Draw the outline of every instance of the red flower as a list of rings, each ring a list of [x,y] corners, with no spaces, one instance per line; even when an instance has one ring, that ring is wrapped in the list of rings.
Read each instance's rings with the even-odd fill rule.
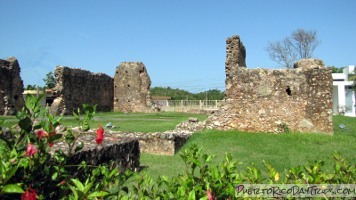
[[[38,137],[39,138],[41,139],[45,137],[45,139],[46,137],[49,144],[50,147],[52,147],[54,143],[53,142],[49,142],[51,137],[57,134],[56,133],[56,132],[53,126],[51,126],[51,131],[53,131],[49,133],[42,129],[38,130],[36,133]]]
[[[209,200],[213,200],[214,198],[214,197],[211,192],[209,188],[207,191],[207,199]]]
[[[99,124],[98,125],[99,128],[97,130],[97,135],[96,140],[95,138],[97,144],[101,144],[103,142],[104,136],[104,131],[103,127]]]
[[[21,197],[21,200],[35,200],[37,199],[37,195],[36,190],[35,190],[30,187],[29,186],[29,190],[24,192]]]
[[[48,133],[42,129],[41,129],[36,132],[36,133],[39,138],[48,137]]]
[[[28,143],[26,153],[24,153],[32,158],[35,153],[36,155],[37,151],[36,149],[35,146],[30,143]]]

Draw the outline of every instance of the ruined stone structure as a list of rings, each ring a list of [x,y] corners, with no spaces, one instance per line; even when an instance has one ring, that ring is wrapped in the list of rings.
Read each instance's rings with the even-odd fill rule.
[[[150,95],[150,89],[151,81],[146,69],[145,65],[141,62],[123,62],[117,67],[114,79],[114,111],[127,112],[154,112],[154,104],[152,99]]]
[[[16,58],[12,57],[5,60],[0,60],[0,115],[14,115],[17,111],[21,110],[24,105],[24,101],[22,93],[24,92],[23,86],[23,82],[20,76],[20,67],[18,62]]]
[[[246,68],[246,61],[245,63],[246,55],[246,51],[244,46],[239,37],[239,36],[236,35],[229,38],[226,41],[226,59],[225,63],[226,81],[226,91],[230,90],[231,86],[237,81],[236,78],[237,70],[240,68]]]
[[[97,111],[113,111],[113,78],[105,74],[101,73],[92,73],[88,71],[80,69],[69,68],[67,67],[60,66],[55,69],[54,73],[56,80],[56,86],[54,90],[58,97],[56,98],[51,106],[51,112],[55,114],[59,114],[63,113],[68,114],[72,114],[72,112],[78,108],[82,108],[82,104],[97,105]]]
[[[282,132],[287,128],[292,131],[309,132],[317,132],[331,134],[333,133],[332,118],[332,79],[331,70],[324,67],[323,62],[315,59],[301,60],[294,65],[295,69],[274,70],[266,69],[246,69],[244,61],[245,50],[241,42],[237,36],[227,39],[226,82],[226,101],[217,114],[211,115],[207,120],[207,127],[219,129],[235,129],[240,131],[263,132]]]
[[[86,148],[80,151],[69,157],[67,164],[79,164],[84,160],[87,164],[94,165],[98,165],[106,163],[109,163],[113,161],[122,169],[130,169],[133,171],[137,171],[140,167],[140,148],[138,140],[126,140],[124,141],[120,141],[113,143],[108,143],[103,146],[92,148]]]
[[[132,132],[114,131],[109,128],[105,128],[104,138],[104,142],[98,146],[95,142],[95,139],[97,135],[95,128],[82,133],[79,127],[75,127],[70,130],[78,134],[78,137],[75,145],[73,149],[80,143],[84,144],[84,148],[80,151],[83,152],[74,159],[78,163],[84,159],[94,164],[103,159],[100,157],[106,158],[110,157],[115,158],[123,158],[128,152],[132,152],[139,157],[139,152],[144,153],[160,155],[174,155],[186,142],[193,133],[200,132],[204,129],[205,122],[201,122],[196,118],[190,118],[190,119],[177,125],[175,129],[163,132]],[[123,153],[121,154],[111,148],[112,145],[119,144],[128,141],[139,141],[139,150],[130,150],[118,151]],[[62,149],[64,153],[68,154],[68,145],[63,141],[58,141],[51,149],[52,154],[58,149]],[[59,126],[56,129],[57,134],[65,134],[67,127]],[[5,135],[0,133],[0,137],[12,137],[11,133],[6,134],[9,131],[4,131]],[[89,153],[98,154],[91,157]],[[135,161],[137,156],[132,156],[133,160]],[[108,154],[104,156],[100,154]]]

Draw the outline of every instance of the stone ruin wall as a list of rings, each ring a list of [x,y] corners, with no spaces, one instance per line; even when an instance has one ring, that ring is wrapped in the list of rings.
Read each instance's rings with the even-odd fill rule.
[[[114,79],[114,111],[123,112],[154,112],[155,110],[154,104],[152,99],[150,95],[150,89],[151,81],[146,69],[145,65],[141,62],[123,62],[117,67]]]
[[[54,91],[58,96],[54,101],[51,107],[51,112],[54,114],[59,114],[63,113],[68,114],[72,114],[72,112],[78,108],[82,108],[82,104],[97,105],[97,111],[105,112],[106,111],[113,111],[113,78],[105,74],[101,73],[92,73],[88,71],[80,69],[71,68],[60,66],[55,69],[54,74],[57,82]]]
[[[231,89],[229,89],[232,85],[232,84],[236,82],[236,74],[238,74],[237,70],[240,68],[246,68],[246,60],[245,62],[246,56],[246,51],[244,46],[239,37],[235,35],[230,38],[229,37],[226,41],[226,59],[225,63],[226,81],[225,79],[226,85],[226,92],[227,92]]]
[[[91,148],[87,148],[80,151],[69,157],[67,164],[77,165],[84,161],[90,165],[98,165],[106,163],[114,162],[122,169],[130,169],[133,171],[137,171],[140,167],[140,148],[138,140],[123,140],[116,143],[111,144],[107,144],[97,147]],[[66,150],[64,147],[62,150]]]
[[[295,69],[274,70],[268,69],[246,69],[244,63],[246,52],[237,35],[227,39],[226,80],[226,98],[225,102],[217,113],[208,117],[207,122],[207,128],[225,129],[235,129],[240,131],[261,132],[283,132],[283,127],[288,127],[291,131],[310,132],[317,132],[331,134],[333,133],[332,118],[332,79],[331,70],[324,67],[322,61],[314,59],[302,60],[295,64]]]
[[[0,60],[0,115],[15,115],[17,111],[21,110],[24,105],[24,101],[22,93],[24,92],[23,86],[23,82],[20,76],[20,67],[18,62],[16,58],[12,57],[5,60]]]

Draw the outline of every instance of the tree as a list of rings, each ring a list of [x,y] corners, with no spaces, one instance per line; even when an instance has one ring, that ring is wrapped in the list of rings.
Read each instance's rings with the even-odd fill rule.
[[[39,87],[36,85],[30,85],[30,84],[26,86],[25,89],[26,90],[35,90]]]
[[[340,67],[340,68],[333,66],[328,66],[331,67],[332,71],[332,73],[343,73],[343,69],[346,67]]]
[[[214,89],[202,92],[196,93],[192,93],[188,91],[179,89],[178,88],[174,89],[170,87],[153,87],[155,88],[151,88],[151,96],[167,96],[171,97],[172,100],[206,100],[207,96],[209,100],[220,100],[224,99],[225,95],[225,92],[217,89]]]
[[[303,29],[298,29],[292,32],[290,36],[283,39],[282,41],[270,42],[269,43],[266,49],[269,55],[272,60],[277,62],[282,66],[287,68],[291,68],[296,60],[303,59],[311,58],[315,49],[319,46],[320,42],[317,38],[317,33],[315,30],[307,31]]]
[[[56,83],[56,81],[52,72],[48,72],[50,73],[47,73],[45,78],[43,80],[45,83],[45,88],[51,89],[55,87]]]

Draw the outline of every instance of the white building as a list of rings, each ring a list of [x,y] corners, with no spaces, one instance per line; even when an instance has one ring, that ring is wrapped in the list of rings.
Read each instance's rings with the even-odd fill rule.
[[[355,92],[352,87],[353,87],[354,81],[350,81],[349,78],[349,74],[354,74],[355,72],[355,65],[351,65],[343,69],[343,73],[334,73],[332,74],[333,80],[333,113],[336,114],[343,114],[346,116],[351,116],[356,117],[355,104]]]
[[[38,97],[42,95],[44,96],[41,98],[40,105],[42,105],[44,108],[47,105],[51,106],[50,105],[52,104],[55,97],[54,98],[53,91],[49,89],[47,89],[45,90],[46,92],[46,96],[43,95],[44,94],[44,90],[43,90],[36,89],[38,90],[24,90],[23,95],[23,96],[25,100],[27,95],[32,95],[36,97]]]

